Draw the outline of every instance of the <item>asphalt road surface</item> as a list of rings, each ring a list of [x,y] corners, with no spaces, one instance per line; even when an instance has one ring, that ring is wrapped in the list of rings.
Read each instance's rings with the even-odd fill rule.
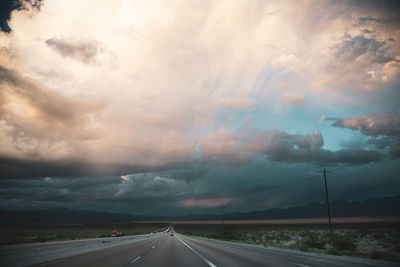
[[[237,267],[252,266],[272,266],[276,267],[283,266],[311,267],[316,266],[328,267],[333,266],[349,267],[368,266],[399,266],[398,264],[386,262],[363,259],[355,259],[344,257],[299,252],[286,250],[272,249],[249,245],[199,238],[195,238],[175,233],[163,233],[156,235],[151,235],[147,238],[137,240],[131,243],[100,249],[93,251],[40,263],[33,266],[55,266],[59,267],[74,266],[113,266],[111,267],[124,266],[132,267],[141,266],[155,266],[159,267],[166,266],[177,267],[220,266]],[[14,266],[10,261],[8,266]]]

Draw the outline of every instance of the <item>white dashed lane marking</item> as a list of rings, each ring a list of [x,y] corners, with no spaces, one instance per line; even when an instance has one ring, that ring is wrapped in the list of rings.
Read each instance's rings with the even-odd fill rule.
[[[133,263],[141,259],[141,256],[138,256],[138,257],[131,261],[131,263]]]

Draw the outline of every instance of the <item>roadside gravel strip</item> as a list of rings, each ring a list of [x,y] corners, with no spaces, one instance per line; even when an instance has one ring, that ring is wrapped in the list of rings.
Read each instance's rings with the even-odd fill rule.
[[[89,252],[128,244],[151,238],[158,237],[160,234],[146,234],[144,235],[137,235],[117,237],[89,239],[65,241],[58,241],[42,243],[38,243],[22,244],[2,246],[0,248],[0,266],[25,266],[45,262]]]

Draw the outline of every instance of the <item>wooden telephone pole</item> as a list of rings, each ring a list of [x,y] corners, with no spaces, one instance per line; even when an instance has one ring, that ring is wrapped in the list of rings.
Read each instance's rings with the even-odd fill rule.
[[[326,201],[328,213],[329,224],[331,237],[333,236],[333,232],[331,220],[330,206],[329,202],[328,191],[327,181],[326,174],[327,173],[331,171],[328,171],[324,168],[323,172],[324,176],[325,191],[326,195]]]

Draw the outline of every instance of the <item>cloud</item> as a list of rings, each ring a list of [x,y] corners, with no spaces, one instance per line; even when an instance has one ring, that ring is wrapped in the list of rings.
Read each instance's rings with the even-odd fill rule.
[[[243,109],[251,107],[255,102],[255,100],[247,98],[221,98],[216,101],[217,106],[219,107],[223,107],[234,108]]]
[[[393,111],[389,112],[380,112],[368,113],[358,117],[336,118],[324,118],[328,121],[333,121],[332,126],[351,129],[360,131],[363,134],[369,136],[400,136],[400,113],[397,111]]]
[[[329,121],[334,121],[331,125],[336,127],[347,128],[351,129],[355,131],[360,131],[364,135],[370,137],[367,143],[380,150],[388,149],[393,158],[400,158],[400,113],[397,111],[391,111],[389,112],[380,112],[368,113],[358,117],[336,118],[325,118]]]
[[[232,202],[233,200],[233,198],[219,198],[215,199],[190,199],[184,200],[180,202],[181,205],[188,208],[199,207],[215,207],[224,206]]]
[[[386,42],[384,41],[381,42],[375,39],[371,38],[367,38],[363,36],[357,36],[349,38],[343,41],[339,47],[335,50],[335,55],[340,62],[349,61],[353,61],[362,56],[366,57],[370,60],[369,63],[377,63],[384,64],[390,62],[396,61],[395,56],[390,55],[387,53]]]
[[[68,57],[80,60],[86,63],[89,63],[94,61],[97,54],[99,53],[100,49],[97,43],[93,40],[81,40],[74,38],[63,38],[65,39],[57,38],[51,38],[47,39],[45,43],[50,47],[65,57]]]
[[[284,94],[283,96],[282,94],[282,101],[288,104],[295,105],[303,105],[305,101],[304,97],[300,97],[295,95],[288,94]]]
[[[265,160],[255,160],[251,164],[232,167],[221,164],[209,164],[207,168],[207,175],[199,179],[188,181],[179,179],[175,181],[174,170],[169,173],[169,178],[164,181],[159,181],[158,176],[164,180],[167,171],[125,176],[133,183],[123,184],[124,180],[119,176],[93,177],[49,177],[38,179],[0,179],[0,208],[15,209],[34,209],[61,206],[77,209],[87,209],[109,211],[110,209],[116,212],[122,211],[134,214],[170,215],[203,214],[219,214],[259,210],[280,207],[296,206],[324,200],[323,181],[323,176],[319,171],[323,168],[307,163],[289,165],[284,163],[269,162]],[[328,176],[331,201],[339,199],[356,200],[368,197],[394,195],[398,194],[400,180],[392,173],[397,171],[399,162],[398,161],[387,161],[377,164],[330,167],[331,172]],[[181,206],[184,200],[192,200],[209,199],[215,200],[233,197],[233,201],[225,205],[212,207],[200,206],[195,206],[188,208]],[[124,186],[126,191],[120,195],[115,194]]]
[[[318,125],[319,124],[323,123],[326,118],[326,116],[324,115],[320,115],[322,116],[318,119],[317,123],[318,121]]]
[[[360,17],[358,20],[361,25],[374,23],[381,24],[395,24],[393,23],[399,24],[400,22],[400,16],[396,16],[388,18],[377,18],[370,16],[364,17]]]
[[[321,76],[319,80],[321,85],[329,85],[335,83],[335,87],[344,89],[345,88],[373,90],[384,87],[393,83],[398,79],[399,67],[399,60],[396,56],[395,49],[385,41],[381,40],[375,36],[369,38],[362,35],[347,35],[340,42],[331,47],[332,52],[330,61],[322,67],[323,73],[319,72]]]
[[[149,171],[153,168],[144,166],[141,164],[136,165],[132,164],[103,162],[94,162],[90,159],[88,159],[83,151],[81,156],[66,157],[56,158],[52,158],[47,155],[42,156],[35,153],[28,154],[25,158],[17,157],[18,156],[11,157],[7,155],[0,156],[0,166],[1,170],[0,177],[1,179],[12,178],[42,178],[48,176],[70,177],[91,176],[119,175],[129,173],[134,173],[146,171]]]
[[[269,160],[289,163],[300,162],[311,162],[319,164],[331,164],[342,163],[351,165],[354,164],[365,164],[371,162],[378,162],[385,156],[378,151],[370,150],[347,149],[335,151],[330,151],[322,148],[323,144],[323,138],[320,132],[316,130],[303,135],[299,134],[289,134],[285,132],[274,130],[267,130],[263,131],[254,127],[244,126],[239,129],[237,133],[233,133],[224,127],[215,132],[210,132],[206,134],[200,145],[200,151],[205,158],[214,158],[232,164],[242,164],[247,163],[252,160],[261,155],[265,155]]]
[[[284,129],[256,130],[252,133],[218,132],[227,124],[240,125],[243,117],[261,112],[273,115],[287,103],[302,104],[304,95],[311,106],[333,102],[343,104],[343,99],[365,104],[365,88],[374,91],[393,85],[398,79],[398,43],[386,41],[390,38],[400,40],[400,31],[392,25],[396,22],[359,24],[359,18],[390,18],[394,16],[389,8],[374,4],[374,9],[349,2],[310,2],[293,5],[282,1],[262,1],[257,4],[231,1],[184,3],[173,1],[167,4],[154,1],[78,1],[46,0],[37,8],[28,2],[23,10],[14,10],[9,20],[10,34],[0,33],[1,111],[0,115],[1,155],[7,166],[3,176],[21,177],[46,175],[46,170],[50,173],[71,175],[104,173],[116,175],[153,170],[161,170],[194,162],[200,158],[221,158],[230,161],[245,162],[263,154],[272,160],[290,162],[333,160],[339,162],[341,157],[323,151],[321,133],[289,134]],[[35,163],[49,168],[35,171]],[[374,36],[362,32],[367,26]],[[286,89],[283,96],[277,85]]]
[[[39,160],[75,157],[77,153],[84,157],[85,151],[85,143],[89,140],[97,140],[101,135],[101,131],[91,123],[91,116],[102,109],[102,104],[96,100],[84,102],[78,99],[72,98],[51,90],[30,78],[23,76],[15,70],[0,66],[0,129],[1,143],[0,155],[4,157]]]
[[[84,113],[87,113],[97,108],[96,103],[82,103],[75,99],[71,99],[60,94],[46,89],[33,81],[20,75],[17,71],[9,69],[0,65],[0,76],[1,92],[3,96],[3,102],[6,106],[1,108],[14,112],[21,112],[15,108],[31,111],[31,113],[22,115],[31,115],[31,119],[38,117],[44,121],[50,121],[54,123],[58,122],[72,125],[80,123]],[[14,108],[13,105],[21,105]],[[10,99],[6,97],[15,97]]]

